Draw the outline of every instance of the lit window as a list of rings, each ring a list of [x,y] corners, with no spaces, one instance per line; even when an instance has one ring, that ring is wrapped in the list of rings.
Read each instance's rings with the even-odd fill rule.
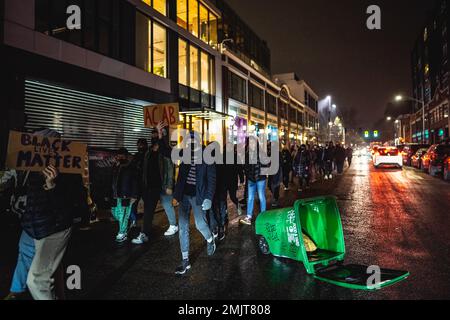
[[[194,36],[198,37],[199,35],[199,14],[198,9],[199,11],[199,5],[197,0],[189,0],[189,12],[188,16],[189,24],[189,32],[193,34]]]
[[[167,77],[166,58],[166,29],[158,24],[154,23],[153,26],[153,73],[162,77]]]
[[[159,12],[164,15],[166,15],[167,11],[167,5],[166,1],[168,0],[142,0],[143,2],[152,7]]]
[[[208,43],[209,39],[209,30],[208,15],[208,11],[205,6],[201,5],[200,6],[200,39],[205,42]]]
[[[153,0],[153,5],[154,9],[161,13],[161,14],[166,15],[167,6],[166,1],[167,0]]]
[[[190,86],[191,88],[199,90],[199,52],[197,48],[193,46],[190,46]]]
[[[158,24],[153,22],[147,17],[140,13],[136,13],[136,66],[147,72],[155,74],[162,77],[167,77],[167,33],[165,28]]]
[[[188,56],[187,49],[188,49],[187,44],[187,42],[180,39],[179,42],[179,83],[183,85],[188,86],[188,64],[187,60]]]
[[[218,33],[217,28],[218,24],[218,20],[216,16],[214,14],[210,13],[209,16],[210,34],[209,44],[214,47],[215,46],[218,44]]]
[[[201,55],[201,91],[205,93],[210,93],[209,70],[210,66],[209,65],[209,57],[206,53],[202,52]]]
[[[187,0],[177,0],[177,24],[181,27],[185,29],[187,29]]]

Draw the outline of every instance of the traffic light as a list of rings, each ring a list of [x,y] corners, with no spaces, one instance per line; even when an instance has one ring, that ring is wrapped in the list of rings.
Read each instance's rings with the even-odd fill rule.
[[[379,131],[377,130],[375,130],[373,134],[374,136],[374,138],[378,138],[379,136]]]
[[[365,131],[364,136],[366,137],[364,138],[369,138],[370,136],[370,135],[369,131]]]

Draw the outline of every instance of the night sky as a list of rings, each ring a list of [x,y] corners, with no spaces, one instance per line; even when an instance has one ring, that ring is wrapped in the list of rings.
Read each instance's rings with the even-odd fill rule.
[[[305,79],[322,98],[330,94],[339,108],[355,109],[357,112],[355,121],[362,127],[370,127],[383,116],[387,104],[398,91],[411,95],[412,88],[410,57],[415,42],[426,22],[437,0],[336,0],[226,0],[260,37],[267,41],[271,49],[273,74],[295,71],[301,79]],[[366,10],[368,6],[373,4],[380,5],[382,12],[382,31],[371,31],[366,28],[367,15]]]

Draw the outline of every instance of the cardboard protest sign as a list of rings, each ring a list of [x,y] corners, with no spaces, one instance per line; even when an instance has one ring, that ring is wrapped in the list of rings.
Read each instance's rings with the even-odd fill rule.
[[[164,121],[166,122],[169,128],[176,128],[179,123],[179,103],[173,103],[171,104],[164,104],[158,105],[148,106],[144,108],[144,119],[146,128],[153,128],[157,126],[159,122]]]
[[[50,165],[55,166],[61,173],[78,174],[85,174],[87,153],[87,146],[88,145],[59,138],[52,138],[14,131],[10,131],[7,155],[7,168],[26,171],[40,172]]]

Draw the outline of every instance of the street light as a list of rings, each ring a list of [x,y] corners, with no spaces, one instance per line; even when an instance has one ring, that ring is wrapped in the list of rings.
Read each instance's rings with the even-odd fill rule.
[[[387,116],[387,121],[391,121],[392,119],[393,118],[389,116],[388,118]]]
[[[425,140],[425,102],[424,100],[420,100],[410,97],[403,97],[402,95],[398,95],[395,97],[395,101],[399,102],[405,100],[407,100],[419,103],[422,105],[422,141],[424,144]],[[422,89],[422,97],[424,96],[423,87]]]

